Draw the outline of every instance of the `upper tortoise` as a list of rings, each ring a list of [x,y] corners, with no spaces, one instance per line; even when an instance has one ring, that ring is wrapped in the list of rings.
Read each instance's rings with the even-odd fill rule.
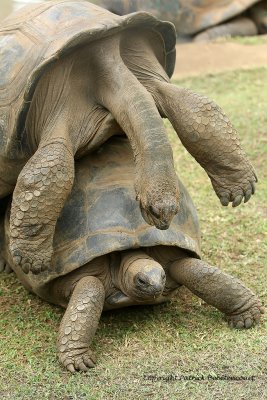
[[[179,210],[179,191],[175,176],[171,146],[167,138],[161,117],[169,118],[183,144],[206,171],[222,204],[227,206],[230,201],[235,206],[239,205],[243,198],[247,201],[255,189],[256,176],[246,156],[240,147],[235,129],[219,107],[206,97],[173,85],[169,81],[175,62],[175,29],[171,23],[160,21],[145,11],[123,16],[118,16],[85,1],[58,0],[26,7],[12,15],[3,22],[0,32],[0,199],[14,191],[10,219],[10,248],[13,260],[25,272],[38,273],[48,268],[51,260],[53,236],[58,216],[72,187],[74,176],[74,159],[92,151],[114,134],[124,131],[129,138],[135,161],[135,190],[145,222],[167,230],[173,217]]]

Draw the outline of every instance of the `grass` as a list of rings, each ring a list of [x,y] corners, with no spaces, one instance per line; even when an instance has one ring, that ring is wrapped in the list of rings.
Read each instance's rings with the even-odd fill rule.
[[[219,43],[232,42],[244,45],[257,45],[266,44],[267,42],[267,36],[265,33],[264,35],[246,36],[235,36],[233,37],[229,36],[215,39],[214,42]]]
[[[136,307],[103,314],[94,344],[98,358],[97,367],[88,373],[72,375],[64,371],[58,363],[56,355],[56,334],[63,310],[45,303],[22,288],[14,276],[2,274],[0,278],[0,399],[23,399],[76,400],[91,399],[190,399],[252,399],[267,398],[266,383],[267,376],[266,357],[266,318],[259,326],[247,331],[235,331],[229,329],[218,311],[199,300],[186,290],[181,290],[180,297],[167,304],[140,308]],[[203,234],[203,258],[227,272],[239,277],[257,293],[262,300],[266,302],[266,220],[267,212],[266,199],[267,193],[266,142],[267,121],[266,104],[267,82],[266,77],[267,69],[262,68],[249,71],[240,71],[183,80],[176,83],[204,93],[218,102],[231,118],[240,133],[242,143],[258,173],[259,181],[257,193],[249,203],[235,209],[221,207],[204,172],[180,144],[168,123],[166,125],[173,148],[177,171],[191,194],[198,210]],[[228,381],[230,376],[247,379]]]

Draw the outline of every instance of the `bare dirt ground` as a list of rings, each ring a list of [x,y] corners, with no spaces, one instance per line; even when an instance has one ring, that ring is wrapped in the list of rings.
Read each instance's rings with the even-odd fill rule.
[[[190,76],[195,76],[204,74],[215,73],[238,69],[248,69],[258,67],[267,66],[267,43],[265,44],[250,45],[231,42],[224,42],[222,43],[190,43],[177,45],[177,60],[175,70],[173,77],[177,79]]]

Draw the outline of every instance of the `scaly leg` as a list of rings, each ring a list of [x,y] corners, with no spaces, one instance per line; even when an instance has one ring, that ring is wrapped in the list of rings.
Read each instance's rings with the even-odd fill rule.
[[[241,203],[243,198],[246,203],[253,193],[254,195],[257,178],[253,169],[246,155],[240,145],[236,131],[227,117],[215,103],[206,97],[193,92],[168,83],[158,81],[155,85],[155,96],[156,102],[162,114],[168,118],[172,124],[184,146],[205,170],[210,178],[214,189],[222,204],[226,206],[231,202],[234,207]]]
[[[95,366],[95,358],[89,346],[95,334],[103,308],[105,296],[104,288],[100,280],[94,277],[88,276],[81,279],[76,285],[71,296],[68,306],[60,325],[59,331],[58,342],[59,358],[61,363],[71,372],[80,371],[84,371]]]
[[[214,189],[221,202],[225,206],[232,202],[233,206],[238,206],[244,197],[246,203],[254,192],[257,179],[254,171],[243,150],[241,149],[236,131],[227,117],[215,103],[206,97],[187,89],[181,88],[169,83],[169,79],[160,61],[160,51],[157,46],[158,41],[147,31],[143,30],[127,36],[127,40],[122,46],[122,58],[127,66],[152,95],[161,115],[169,119],[183,144],[189,152],[205,170],[210,178]]]
[[[102,41],[90,45],[87,56],[84,52],[80,58],[84,62],[85,57],[89,57],[86,65],[89,73],[88,81],[91,85],[90,89],[99,106],[109,110],[129,139],[133,152],[136,168],[135,187],[137,200],[139,201],[142,214],[147,223],[163,230],[168,228],[174,215],[179,211],[179,195],[177,181],[174,168],[172,150],[161,118],[152,97],[125,65],[120,55],[119,37],[113,36]]]
[[[62,137],[62,138],[51,139],[43,144],[38,149],[22,170],[18,178],[13,196],[10,221],[10,250],[15,263],[21,266],[24,272],[38,273],[49,268],[52,254],[52,245],[55,226],[57,219],[67,197],[72,187],[74,172],[74,162],[70,143]]]
[[[203,261],[191,258],[183,258],[172,263],[169,271],[172,278],[180,284],[185,286],[196,295],[226,314],[229,325],[236,328],[249,328],[254,324],[258,322],[264,309],[260,301],[257,297],[251,290],[244,286],[242,282],[230,275],[226,274],[218,269],[209,265]]]

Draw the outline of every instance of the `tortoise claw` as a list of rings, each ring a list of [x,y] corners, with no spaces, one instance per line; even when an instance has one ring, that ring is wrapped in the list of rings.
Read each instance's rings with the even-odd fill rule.
[[[234,315],[228,315],[227,317],[228,323],[231,328],[242,329],[248,329],[257,324],[262,316],[260,315],[264,313],[264,308],[259,300],[258,303],[253,306],[248,310],[242,313]]]
[[[76,352],[71,350],[68,352],[64,354],[60,354],[60,358],[63,365],[69,372],[73,373],[77,371],[86,372],[87,372],[89,368],[94,368],[95,366],[95,361],[94,363],[95,358],[93,354],[90,349],[86,349],[84,353],[80,354],[76,354]]]

